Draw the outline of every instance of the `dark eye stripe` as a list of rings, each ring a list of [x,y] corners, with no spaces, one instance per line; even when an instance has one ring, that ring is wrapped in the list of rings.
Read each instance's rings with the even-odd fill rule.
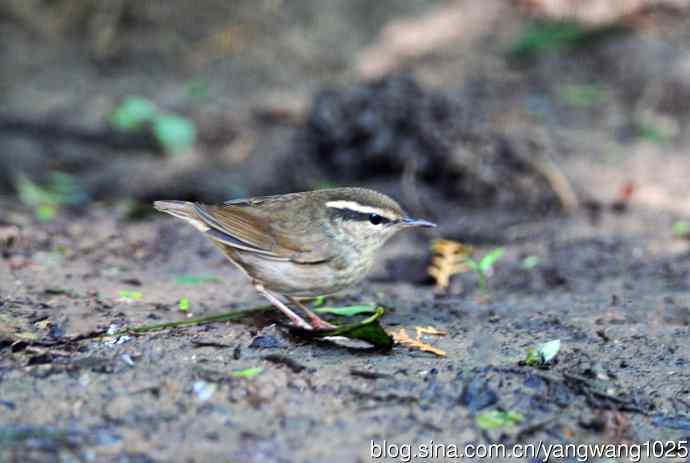
[[[336,209],[334,208],[329,210],[334,214],[344,220],[353,221],[364,221],[369,222],[375,225],[386,224],[391,222],[391,220],[378,214],[370,213],[365,213],[348,209]],[[379,219],[372,220],[372,216],[373,216]]]

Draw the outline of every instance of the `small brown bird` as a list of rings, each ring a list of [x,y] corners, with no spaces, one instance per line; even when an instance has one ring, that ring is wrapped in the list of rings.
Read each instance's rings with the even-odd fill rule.
[[[217,245],[231,262],[248,275],[257,291],[288,317],[294,326],[311,330],[326,330],[335,327],[321,319],[295,298],[332,294],[361,281],[372,267],[380,247],[398,231],[413,227],[435,227],[434,223],[409,217],[393,199],[375,191],[359,188],[336,188],[280,195],[233,200],[220,205],[210,205],[181,201],[156,201],[153,207],[190,223]],[[295,313],[280,299],[280,294],[304,311],[310,323]]]

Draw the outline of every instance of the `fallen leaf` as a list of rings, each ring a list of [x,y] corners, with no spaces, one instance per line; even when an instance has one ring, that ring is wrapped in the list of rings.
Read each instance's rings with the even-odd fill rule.
[[[140,300],[142,296],[142,293],[138,291],[120,290],[118,293],[119,298],[118,299],[119,301],[124,302],[131,302]]]
[[[353,316],[363,314],[374,314],[376,307],[375,305],[355,305],[357,306],[335,307],[326,307],[314,309],[315,312],[320,313],[325,313],[337,315],[342,316]]]
[[[251,378],[258,375],[263,372],[263,368],[259,367],[251,367],[253,368],[248,368],[240,370],[231,371],[230,376],[240,378]]]
[[[490,410],[478,415],[475,419],[476,424],[480,429],[487,430],[492,430],[508,426],[522,422],[524,418],[520,413],[513,411],[508,411]]]
[[[436,286],[437,290],[445,290],[449,285],[451,277],[456,274],[465,272],[470,269],[468,262],[473,248],[451,240],[435,240],[432,245],[432,251],[437,255],[432,259],[432,264],[428,269],[428,273],[436,282]]]
[[[560,340],[553,340],[543,344],[537,348],[532,348],[528,350],[524,363],[529,366],[542,366],[548,364],[554,360],[560,350],[561,343]]]
[[[503,256],[505,252],[504,248],[496,248],[483,256],[479,262],[479,268],[482,272],[487,273],[492,270],[493,266],[498,259]]]
[[[425,335],[446,336],[448,333],[445,331],[439,330],[430,325],[426,327],[415,327],[416,333],[416,340],[420,340],[422,335],[427,334]]]
[[[394,331],[390,333],[395,343],[401,345],[417,349],[421,351],[432,353],[440,357],[445,357],[446,355],[445,351],[435,347],[420,340],[421,335],[418,330],[417,339],[410,338],[405,329],[400,327],[400,330],[396,332]],[[419,329],[424,330],[424,327]]]
[[[339,326],[332,330],[317,331],[294,329],[293,331],[297,332],[306,337],[317,337],[321,338],[336,337],[343,337],[363,341],[377,348],[384,349],[389,349],[393,347],[394,341],[390,334],[385,331],[377,321],[385,312],[382,307],[378,307],[373,310],[373,315],[358,323]]]

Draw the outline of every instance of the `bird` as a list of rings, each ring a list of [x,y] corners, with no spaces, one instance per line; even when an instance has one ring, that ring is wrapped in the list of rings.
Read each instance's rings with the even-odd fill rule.
[[[154,201],[154,208],[186,221],[211,240],[232,263],[248,276],[254,288],[289,319],[292,327],[321,331],[335,329],[334,325],[322,319],[298,300],[300,298],[330,295],[361,282],[374,264],[384,243],[399,231],[419,227],[435,227],[435,223],[410,217],[397,202],[388,196],[370,189],[351,187],[334,188],[232,200],[216,205],[174,200]],[[286,302],[291,303],[305,313],[306,320],[289,308]]]

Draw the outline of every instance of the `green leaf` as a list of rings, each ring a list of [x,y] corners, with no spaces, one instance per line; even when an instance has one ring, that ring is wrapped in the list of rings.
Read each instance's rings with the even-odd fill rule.
[[[638,136],[643,139],[657,144],[662,144],[666,143],[668,138],[662,130],[655,126],[647,124],[643,124],[638,129]]]
[[[325,302],[326,299],[325,296],[321,295],[322,296],[318,296],[314,299],[313,306],[316,307],[322,306]]]
[[[489,271],[493,266],[496,261],[503,255],[505,251],[504,248],[496,248],[487,254],[480,260],[479,265],[480,270],[485,273]]]
[[[70,175],[59,172],[51,172],[47,182],[43,185],[36,184],[27,177],[23,175],[18,175],[15,180],[15,186],[20,200],[26,205],[35,208],[39,208],[43,206],[58,206],[68,204],[78,204],[84,201],[87,197],[86,193],[80,187],[75,177]]]
[[[218,277],[210,275],[176,275],[175,278],[175,283],[179,284],[192,285],[196,285],[204,283],[218,283],[222,281]]]
[[[673,233],[676,238],[684,238],[690,235],[690,224],[685,221],[679,221],[674,223],[672,229],[673,229]]]
[[[539,257],[535,256],[531,255],[533,256],[528,256],[523,259],[521,263],[521,267],[524,269],[531,269],[536,267],[539,265],[540,261]]]
[[[138,97],[129,97],[122,101],[113,111],[108,118],[109,125],[114,129],[127,132],[132,131],[141,130],[145,125],[153,120],[157,113],[156,105],[150,101],[146,99]]]
[[[23,175],[19,175],[15,181],[16,188],[20,201],[26,205],[34,207],[40,207],[41,205],[54,203],[54,197],[48,192],[33,182],[27,177]]]
[[[374,314],[361,322],[357,323],[340,326],[332,330],[323,331],[297,330],[295,331],[307,337],[315,337],[319,338],[341,336],[366,342],[377,348],[384,349],[391,349],[394,344],[393,338],[381,327],[378,321],[385,311],[381,306],[375,309]]]
[[[230,377],[243,378],[251,378],[256,376],[263,372],[263,368],[259,367],[246,368],[248,369],[237,370],[230,372]]]
[[[152,130],[155,137],[160,146],[167,152],[173,154],[181,154],[189,150],[194,144],[196,140],[196,128],[192,121],[186,118],[174,115],[161,114],[154,117],[152,124]]]
[[[530,348],[527,353],[524,363],[529,366],[541,366],[546,365],[553,361],[559,352],[561,345],[561,340],[553,340],[543,344],[537,348]]]
[[[119,297],[123,299],[126,299],[134,301],[139,300],[142,298],[142,293],[138,291],[120,290],[118,293]]]
[[[475,417],[475,423],[480,429],[487,430],[491,430],[513,425],[521,422],[525,419],[520,413],[513,411],[509,411],[489,410]]]
[[[349,317],[357,315],[366,314],[371,314],[375,313],[376,305],[355,305],[357,306],[337,307],[326,307],[314,309],[315,312],[320,313],[325,313],[332,314],[340,316],[345,316]]]
[[[51,205],[43,205],[36,208],[35,212],[36,216],[40,221],[45,222],[51,222],[55,218],[56,214],[56,208]]]
[[[540,365],[541,361],[539,353],[537,349],[535,348],[529,348],[527,352],[527,354],[524,363],[529,366],[536,366]]]
[[[187,297],[183,297],[178,301],[179,310],[183,312],[187,312],[189,309],[189,300]]]
[[[535,22],[524,27],[510,49],[509,54],[514,58],[523,59],[543,53],[547,51],[561,48],[568,45],[571,45],[583,39],[587,32],[575,22]]]
[[[508,51],[509,58],[516,60],[526,60],[550,51],[558,51],[568,48],[591,46],[609,38],[615,34],[625,32],[627,27],[619,23],[597,27],[583,27],[574,21],[536,21],[524,26]]]

